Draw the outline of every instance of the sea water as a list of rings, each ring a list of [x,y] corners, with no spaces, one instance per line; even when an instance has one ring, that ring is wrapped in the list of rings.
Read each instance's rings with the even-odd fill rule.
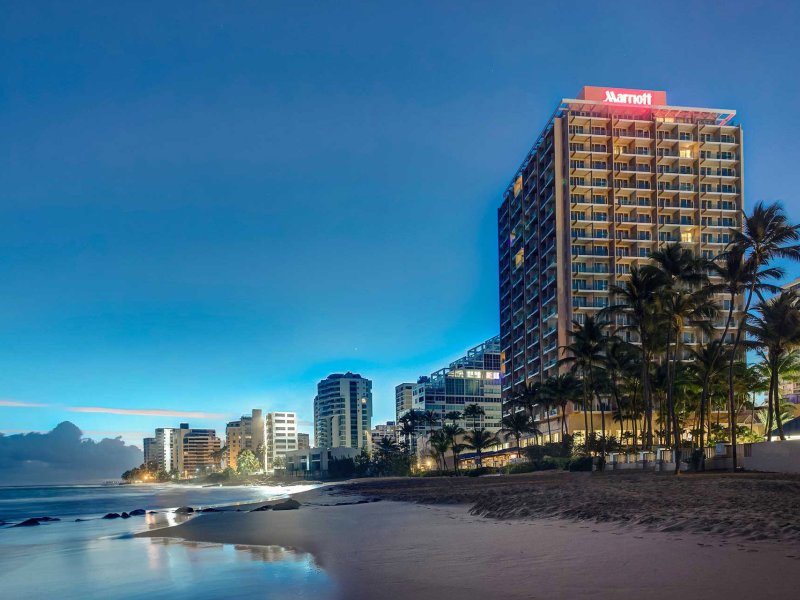
[[[133,538],[134,533],[173,525],[196,516],[175,514],[174,509],[179,506],[205,507],[224,506],[276,499],[314,486],[291,486],[206,487],[182,485],[133,485],[125,486],[0,487],[0,520],[16,523],[31,517],[51,516],[62,520],[31,527],[0,526],[0,596],[4,599],[72,598],[129,599],[142,598],[155,599],[252,597],[266,599],[312,598],[323,600],[335,597],[333,583],[311,555],[276,546],[250,546],[188,542],[173,538]],[[110,512],[128,512],[138,508],[157,512],[138,517],[108,520],[99,518]]]

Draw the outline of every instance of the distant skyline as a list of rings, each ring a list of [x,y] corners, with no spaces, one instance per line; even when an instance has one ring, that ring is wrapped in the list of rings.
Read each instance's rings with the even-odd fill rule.
[[[793,221],[800,221],[791,160],[800,127],[789,107],[800,91],[795,62],[800,46],[794,27],[800,15],[798,5],[775,2],[673,2],[627,4],[618,11],[599,3],[576,2],[569,9],[582,14],[565,28],[563,3],[304,3],[292,6],[264,3],[109,4],[10,2],[0,14],[0,150],[3,156],[0,257],[0,432],[48,431],[68,419],[94,439],[118,435],[137,446],[155,427],[179,424],[218,428],[254,408],[295,411],[309,433],[317,382],[333,372],[353,371],[373,380],[374,424],[394,418],[394,385],[437,370],[499,331],[496,259],[496,213],[503,191],[561,97],[575,95],[586,84],[667,91],[669,104],[733,108],[744,127],[746,208],[759,200],[782,201]],[[785,280],[800,276],[797,265],[790,265]]]

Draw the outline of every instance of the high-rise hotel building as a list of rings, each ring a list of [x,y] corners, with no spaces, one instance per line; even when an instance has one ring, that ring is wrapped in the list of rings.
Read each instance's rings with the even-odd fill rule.
[[[667,105],[666,92],[594,87],[584,87],[578,98],[562,100],[511,181],[498,212],[499,280],[503,395],[558,372],[559,349],[568,343],[572,320],[579,322],[610,304],[610,286],[624,282],[632,266],[644,261],[657,247],[679,240],[708,258],[719,253],[730,240],[730,230],[741,226],[742,194],[742,129],[732,121],[736,111]],[[686,344],[694,343],[693,334],[687,334]]]

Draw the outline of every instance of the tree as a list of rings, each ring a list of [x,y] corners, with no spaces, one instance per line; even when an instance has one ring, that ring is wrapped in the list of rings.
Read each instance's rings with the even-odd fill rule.
[[[438,430],[431,433],[429,440],[432,455],[440,462],[442,471],[446,471],[446,453],[451,445],[451,441],[447,434],[442,430]]]
[[[458,473],[458,455],[463,449],[463,444],[457,443],[457,438],[464,434],[464,429],[456,424],[454,419],[453,424],[447,424],[442,427],[442,432],[450,440],[450,448],[453,454],[454,472]]]
[[[465,447],[476,452],[476,465],[479,469],[482,465],[481,458],[484,450],[498,443],[496,434],[491,433],[483,427],[469,431],[464,437]]]
[[[256,472],[260,469],[260,463],[252,451],[247,448],[239,453],[237,460],[237,472],[241,475],[249,475]]]
[[[800,297],[794,292],[783,292],[779,296],[761,302],[756,309],[756,314],[749,317],[747,331],[754,339],[749,345],[757,349],[766,361],[770,378],[768,397],[767,439],[772,440],[772,423],[771,418],[774,413],[780,439],[784,440],[783,424],[780,410],[779,375],[781,364],[790,352],[800,344]]]
[[[650,365],[654,350],[653,341],[657,330],[658,316],[655,310],[655,296],[661,286],[661,276],[657,271],[640,269],[635,265],[631,270],[629,279],[620,285],[614,285],[610,287],[615,303],[605,309],[607,313],[621,318],[622,322],[618,324],[618,330],[634,332],[639,341],[641,352],[640,381],[645,418],[644,444],[646,449],[651,449],[653,444],[652,420],[653,416],[653,405],[650,390]]]
[[[444,419],[451,422],[452,425],[454,425],[463,418],[462,412],[456,410],[454,411],[448,411],[445,415]]]
[[[266,447],[263,442],[259,442],[257,446],[255,451],[255,455],[259,463],[261,470],[265,469],[266,461]]]
[[[583,386],[584,417],[587,438],[590,432],[590,425],[587,415],[587,411],[593,411],[593,405],[596,395],[595,380],[595,370],[601,363],[605,347],[608,342],[605,332],[607,325],[605,321],[598,320],[593,316],[587,316],[583,323],[573,322],[573,328],[570,334],[572,342],[563,348],[568,354],[559,363],[573,366],[573,370],[581,374]],[[602,437],[605,441],[605,416],[604,405],[600,401]],[[605,442],[601,446],[601,456],[605,458]],[[594,432],[593,416],[591,426],[591,432]]]
[[[523,411],[515,411],[502,418],[502,426],[501,430],[504,434],[503,438],[507,441],[513,437],[516,442],[516,447],[519,451],[520,445],[520,441],[523,436],[530,434],[536,436],[540,435],[540,432],[534,423],[530,415]]]
[[[566,417],[566,408],[570,402],[576,403],[580,398],[582,393],[581,388],[581,382],[577,379],[573,373],[567,372],[548,378],[544,383],[542,387],[542,395],[546,397],[548,402],[558,406],[561,413],[561,427],[562,435],[568,435]]]
[[[742,230],[732,230],[732,246],[741,250],[743,255],[751,262],[751,270],[766,266],[776,258],[800,260],[800,247],[797,243],[800,238],[800,226],[791,225],[780,204],[776,203],[768,206],[759,201],[749,216],[745,215]],[[733,362],[742,343],[742,336],[746,327],[738,327],[729,364],[728,385],[729,411],[734,404]],[[753,298],[757,291],[758,279],[754,277],[749,282],[743,314],[748,315]],[[736,436],[736,428],[731,426],[732,462],[732,470],[737,469]],[[731,414],[730,419],[734,424],[736,415]]]
[[[485,410],[479,404],[473,403],[474,404],[467,405],[464,410],[464,418],[471,424],[473,428],[477,427],[478,423],[476,423],[477,420],[482,427],[482,417],[485,416]]]

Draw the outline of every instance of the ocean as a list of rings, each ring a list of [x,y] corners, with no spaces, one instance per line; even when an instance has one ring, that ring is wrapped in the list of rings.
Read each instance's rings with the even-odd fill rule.
[[[289,488],[280,486],[206,487],[186,485],[142,485],[108,486],[79,486],[25,487],[0,487],[0,522],[17,523],[31,517],[53,517],[61,520],[30,527],[0,526],[0,596],[4,599],[72,598],[125,599],[154,599],[256,597],[271,600],[312,597],[321,600],[335,597],[332,580],[315,562],[313,556],[277,546],[253,546],[191,543],[172,538],[133,538],[133,533],[172,525],[197,516],[175,514],[174,509],[180,506],[198,508],[225,506],[276,499],[287,496]],[[106,520],[100,517],[110,512],[128,512],[139,508],[157,513],[123,519]],[[290,487],[293,494],[316,486],[309,485]]]

